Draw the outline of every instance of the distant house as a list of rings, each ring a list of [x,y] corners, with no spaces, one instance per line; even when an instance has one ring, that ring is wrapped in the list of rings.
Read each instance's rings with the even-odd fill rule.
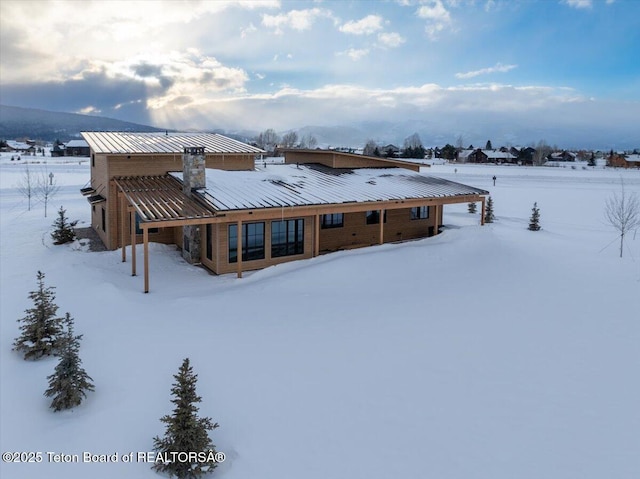
[[[426,237],[438,234],[446,204],[481,202],[483,208],[488,191],[419,173],[420,165],[400,160],[371,157],[328,150],[284,150],[285,163],[274,165],[255,160],[265,152],[259,149],[217,134],[82,132],[91,149],[91,186],[83,189],[92,207],[92,225],[108,249],[122,248],[122,260],[126,260],[127,246],[142,242],[144,255],[145,292],[149,291],[149,242],[176,244],[188,262],[197,263],[217,274],[235,272],[240,278],[243,271],[254,270],[285,262],[314,257],[327,252]],[[132,257],[132,274],[136,274],[135,249],[130,249]]]
[[[576,158],[578,156],[574,153],[564,150],[565,151],[552,153],[549,158],[550,161],[576,162]]]
[[[16,152],[26,154],[35,154],[36,149],[35,145],[32,145],[25,142],[20,142],[11,140],[7,140],[6,143],[7,145],[6,150],[10,152]]]
[[[54,157],[60,157],[65,156],[65,145],[56,141],[53,146],[51,152],[51,156]]]
[[[457,153],[457,161],[461,163],[488,163],[488,156],[484,153],[482,149],[475,149],[473,150],[463,150]]]
[[[84,140],[70,140],[65,146],[64,152],[64,156],[73,156],[90,157],[90,148],[88,143]]]
[[[635,168],[640,168],[640,155],[637,154],[627,155],[615,153],[607,158],[607,164],[612,167]]]
[[[496,150],[477,149],[473,150],[463,150],[457,153],[457,161],[463,163],[514,163],[516,158],[509,152],[503,152]]]
[[[379,147],[380,154],[387,157],[393,158],[398,156],[400,152],[400,148],[395,145],[391,144],[387,144],[389,145]]]

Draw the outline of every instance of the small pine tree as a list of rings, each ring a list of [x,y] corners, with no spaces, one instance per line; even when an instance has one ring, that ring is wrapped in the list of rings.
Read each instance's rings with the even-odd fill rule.
[[[53,225],[55,229],[51,234],[52,239],[54,240],[54,244],[58,245],[68,243],[72,241],[77,237],[74,228],[78,221],[70,222],[66,216],[66,210],[61,206],[58,212],[58,216]]]
[[[86,396],[86,391],[94,391],[92,379],[81,366],[79,355],[80,340],[82,335],[74,336],[73,320],[67,312],[65,318],[66,331],[60,337],[60,359],[54,373],[48,377],[49,387],[44,393],[46,397],[54,397],[50,406],[55,411],[72,408],[80,405]]]
[[[489,196],[486,203],[484,221],[486,223],[493,223],[493,222],[495,218],[493,208],[493,201],[491,196]]]
[[[55,317],[58,307],[54,302],[55,296],[53,287],[44,287],[44,273],[37,271],[38,290],[30,292],[29,297],[34,303],[33,308],[27,309],[25,317],[17,320],[23,323],[20,327],[22,334],[14,341],[13,350],[24,352],[24,359],[38,359],[46,355],[56,354],[58,349],[58,342],[61,329],[61,318]]]
[[[534,204],[532,210],[532,215],[531,215],[529,224],[528,229],[531,231],[539,231],[541,228],[539,224],[540,216],[539,210],[537,207],[537,202],[534,202]]]
[[[475,202],[472,202],[468,203],[468,212],[472,214],[475,214],[477,211],[477,206]]]
[[[172,416],[166,415],[160,420],[167,425],[165,434],[163,438],[157,436],[153,439],[154,443],[154,450],[161,454],[184,452],[205,452],[209,458],[216,453],[214,445],[208,435],[208,431],[219,427],[217,423],[214,424],[209,417],[201,418],[197,416],[198,408],[195,404],[201,402],[201,397],[197,396],[196,389],[197,376],[194,372],[187,357],[183,362],[177,375],[173,375],[176,381],[171,390],[174,397],[171,401],[175,406]],[[152,468],[156,471],[175,475],[179,478],[197,478],[213,470],[217,465],[214,459],[205,461],[185,462],[156,462]]]

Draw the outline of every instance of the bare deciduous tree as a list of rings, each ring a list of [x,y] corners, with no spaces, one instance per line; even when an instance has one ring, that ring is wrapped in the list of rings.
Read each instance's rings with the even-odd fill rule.
[[[56,184],[56,180],[52,175],[48,177],[45,171],[39,175],[36,183],[35,192],[37,197],[41,198],[44,203],[45,211],[45,217],[47,217],[47,209],[49,200],[59,191],[60,187]]]
[[[534,166],[540,166],[544,164],[548,155],[551,153],[551,149],[544,140],[540,140],[535,147],[535,151],[533,155],[532,161]]]
[[[462,135],[460,133],[457,138],[455,144],[456,147],[459,151],[463,149],[464,147],[464,140]]]
[[[18,191],[24,196],[28,198],[28,212],[31,208],[31,199],[35,193],[36,185],[36,178],[32,173],[30,169],[28,164],[27,164],[22,176],[19,181],[17,187]]]
[[[285,148],[293,148],[296,144],[298,140],[298,136],[296,132],[295,131],[291,131],[283,135],[282,140],[282,146]]]
[[[422,144],[421,138],[417,132],[404,139],[404,147],[405,149],[409,148],[413,149],[424,146]]]
[[[261,133],[260,133],[256,139],[256,142],[259,147],[268,151],[273,151],[277,145],[279,141],[279,137],[276,132],[272,129],[268,129]]]
[[[368,156],[374,156],[374,151],[378,148],[376,143],[374,140],[370,139],[366,142],[363,152],[363,155]]]
[[[301,147],[304,148],[312,149],[316,148],[317,144],[318,143],[316,137],[311,134],[306,134],[301,141]]]
[[[611,197],[607,199],[605,206],[605,217],[608,223],[616,229],[620,234],[620,256],[622,259],[623,253],[624,236],[628,233],[640,227],[640,201],[638,197],[635,193],[627,194],[624,188],[624,183],[622,183],[620,194],[614,193]]]

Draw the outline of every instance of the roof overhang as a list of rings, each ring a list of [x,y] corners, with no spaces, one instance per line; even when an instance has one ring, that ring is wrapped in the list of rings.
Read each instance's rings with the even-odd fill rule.
[[[171,222],[171,226],[180,225],[196,224],[201,223],[203,219],[216,217],[215,210],[199,200],[194,196],[189,196],[183,192],[180,181],[168,175],[160,176],[128,177],[113,178],[120,193],[139,215],[142,226],[158,226],[162,227],[163,223]]]

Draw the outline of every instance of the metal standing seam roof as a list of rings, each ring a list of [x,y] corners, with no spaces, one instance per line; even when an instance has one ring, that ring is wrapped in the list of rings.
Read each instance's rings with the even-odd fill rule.
[[[160,132],[148,133],[113,132],[80,132],[95,154],[182,154],[185,147],[204,147],[206,153],[253,154],[261,154],[265,152],[261,149],[216,133],[164,133]]]
[[[252,171],[227,171],[212,169],[206,170],[206,188],[198,192],[218,211],[228,211],[245,209],[318,205],[416,199],[441,198],[468,195],[486,195],[490,192],[459,183],[398,168],[335,169],[316,164],[294,165],[272,165]],[[174,177],[182,179],[182,172],[171,173]]]

